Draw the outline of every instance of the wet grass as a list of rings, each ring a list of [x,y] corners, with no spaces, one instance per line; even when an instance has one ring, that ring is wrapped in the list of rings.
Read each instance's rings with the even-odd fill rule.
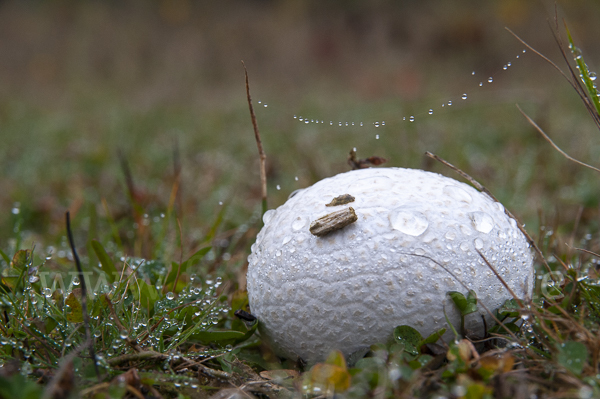
[[[495,334],[478,343],[464,339],[442,344],[436,336],[422,337],[408,325],[396,330],[393,342],[379,344],[350,368],[338,353],[311,370],[278,358],[255,336],[256,323],[234,315],[248,306],[244,291],[246,258],[261,224],[262,200],[258,159],[246,102],[240,66],[239,97],[202,108],[197,102],[152,103],[146,106],[132,105],[111,87],[90,84],[69,106],[47,106],[22,98],[3,98],[0,107],[2,184],[0,226],[2,281],[0,285],[0,397],[200,397],[251,394],[261,397],[302,396],[482,398],[600,397],[599,358],[600,290],[598,286],[598,203],[596,173],[563,159],[513,107],[520,90],[471,92],[461,105],[460,94],[434,80],[423,96],[403,102],[391,95],[372,102],[339,97],[318,89],[292,101],[266,101],[277,95],[254,84],[254,100],[265,100],[270,106],[256,109],[266,154],[269,208],[282,204],[291,191],[347,169],[346,156],[352,146],[359,148],[359,157],[377,155],[390,159],[388,165],[424,168],[453,176],[452,172],[422,155],[431,150],[477,178],[524,222],[544,254],[553,273],[539,272],[535,300],[520,306],[515,300],[495,314],[504,324],[489,331]],[[541,85],[543,93],[528,92],[522,107],[566,152],[591,164],[598,154],[597,130],[571,88],[541,83],[531,76],[529,81]],[[344,127],[301,123],[291,115],[337,121],[386,120],[386,126]],[[74,254],[67,237],[65,211],[70,211],[75,249],[81,258],[82,274],[76,271]],[[509,88],[522,81],[497,75],[494,83]],[[428,114],[429,107],[453,99],[454,106]],[[582,87],[589,91],[595,82],[587,70]],[[85,323],[81,300],[86,293],[89,323]],[[417,115],[414,123],[402,121],[402,116]]]

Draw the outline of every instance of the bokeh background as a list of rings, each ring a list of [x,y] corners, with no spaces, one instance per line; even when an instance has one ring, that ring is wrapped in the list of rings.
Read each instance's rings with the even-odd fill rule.
[[[534,47],[565,68],[552,33],[556,4],[542,1],[339,1],[254,0],[222,1],[159,0],[153,1],[0,1],[0,227],[2,247],[15,246],[15,228],[24,242],[35,243],[43,252],[48,245],[65,245],[64,212],[71,209],[79,240],[119,241],[122,253],[153,257],[150,241],[134,242],[149,233],[139,230],[171,209],[180,221],[184,247],[189,250],[210,231],[217,213],[227,206],[222,232],[255,225],[260,196],[258,157],[246,101],[242,60],[247,65],[258,122],[268,159],[269,207],[281,205],[292,191],[348,169],[346,158],[350,148],[357,147],[359,157],[378,155],[389,159],[388,166],[425,168],[457,178],[452,171],[423,157],[425,151],[434,152],[472,175],[492,191],[537,234],[540,228],[572,230],[581,214],[577,237],[597,231],[598,205],[598,175],[562,158],[538,135],[514,107],[518,104],[530,114],[565,151],[587,163],[597,164],[600,152],[600,136],[577,96],[558,72],[530,51],[504,29],[508,27]],[[593,71],[599,62],[600,4],[594,1],[557,1],[558,27],[563,34],[563,17]],[[299,122],[299,117],[327,122],[323,124]],[[175,199],[171,198],[175,180],[178,184]],[[127,187],[127,169],[134,189]],[[416,122],[403,121],[413,114]]]

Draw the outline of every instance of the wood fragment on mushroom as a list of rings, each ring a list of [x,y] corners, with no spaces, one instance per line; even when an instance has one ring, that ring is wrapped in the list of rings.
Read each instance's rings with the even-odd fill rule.
[[[329,203],[325,205],[328,207],[343,205],[355,201],[355,197],[349,194],[344,194],[336,197],[332,199],[333,200]]]
[[[349,206],[349,208],[330,213],[312,222],[309,229],[312,234],[319,237],[324,236],[332,232],[343,228],[354,222],[356,222],[358,218],[353,208]]]

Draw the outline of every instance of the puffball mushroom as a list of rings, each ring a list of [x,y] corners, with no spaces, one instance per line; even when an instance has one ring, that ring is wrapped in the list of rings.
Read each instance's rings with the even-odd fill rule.
[[[533,286],[533,257],[527,241],[514,220],[507,216],[502,205],[468,185],[435,173],[401,168],[376,168],[351,171],[327,178],[290,196],[285,204],[264,214],[264,225],[252,247],[247,274],[247,288],[251,312],[258,318],[260,334],[281,356],[313,363],[323,360],[331,350],[338,349],[347,357],[364,350],[374,343],[387,342],[397,325],[411,325],[425,337],[447,325],[444,309],[454,327],[460,328],[460,314],[446,292],[457,291],[466,294],[470,288],[477,294],[479,311],[465,317],[465,328],[481,336],[485,330],[480,314],[486,317],[489,326],[494,324],[482,305],[494,311],[512,296],[478,253],[484,256],[519,298],[531,297]],[[320,236],[319,223],[338,226]],[[448,328],[444,340],[454,336]]]

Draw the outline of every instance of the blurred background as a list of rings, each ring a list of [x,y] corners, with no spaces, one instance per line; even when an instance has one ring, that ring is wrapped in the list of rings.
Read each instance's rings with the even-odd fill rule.
[[[356,146],[360,158],[376,155],[388,158],[387,166],[424,168],[458,178],[451,170],[426,160],[422,153],[432,151],[480,180],[537,235],[540,228],[559,228],[570,234],[581,214],[578,237],[598,230],[598,178],[594,173],[564,159],[546,143],[515,108],[518,103],[568,154],[596,166],[600,152],[600,135],[577,96],[560,74],[516,40],[505,26],[566,69],[552,33],[554,2],[511,0],[493,1],[307,1],[285,0],[192,1],[188,0],[138,1],[0,1],[0,227],[1,247],[16,246],[15,238],[41,246],[65,245],[64,212],[70,208],[80,240],[118,241],[121,252],[154,257],[145,225],[161,221],[170,210],[180,221],[184,247],[189,251],[208,233],[218,212],[226,207],[223,232],[245,226],[251,240],[260,204],[260,183],[257,151],[248,111],[241,60],[245,62],[268,163],[269,207],[280,206],[292,191],[348,169],[346,160],[349,150]],[[600,3],[593,1],[557,1],[558,27],[564,39],[563,17],[592,70],[599,63]]]

